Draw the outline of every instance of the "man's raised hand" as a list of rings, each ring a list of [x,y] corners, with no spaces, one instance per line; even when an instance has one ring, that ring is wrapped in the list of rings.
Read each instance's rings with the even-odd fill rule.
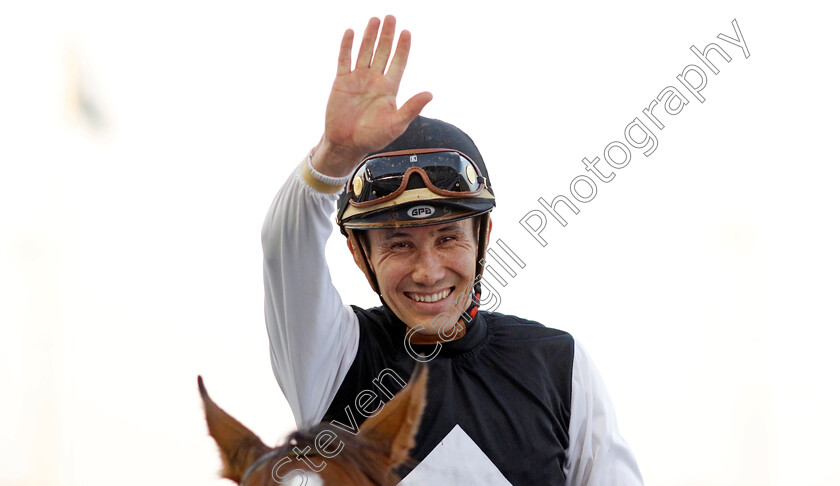
[[[398,109],[396,105],[396,98],[410,48],[410,33],[404,30],[400,35],[389,67],[388,60],[391,54],[395,31],[396,19],[390,15],[385,17],[378,43],[376,41],[380,23],[378,18],[371,18],[363,35],[355,68],[351,70],[351,56],[354,32],[348,28],[341,41],[337,72],[327,105],[324,135],[314,151],[312,164],[315,169],[327,175],[340,177],[348,174],[365,155],[384,147],[404,132],[408,125],[432,98],[431,92],[422,92],[414,95]]]

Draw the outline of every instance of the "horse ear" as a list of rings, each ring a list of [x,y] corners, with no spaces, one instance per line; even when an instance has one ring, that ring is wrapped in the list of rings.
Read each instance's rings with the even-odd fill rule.
[[[428,367],[423,363],[419,363],[415,368],[411,379],[408,384],[387,403],[378,414],[367,419],[360,427],[360,431],[365,437],[391,443],[390,467],[404,463],[409,457],[408,453],[415,445],[414,438],[418,429],[426,403],[426,389],[428,373]]]
[[[210,434],[218,445],[223,464],[221,476],[239,483],[248,467],[264,454],[270,450],[255,434],[219,407],[209,396],[204,386],[202,378],[198,375],[198,387],[203,401],[206,419]]]

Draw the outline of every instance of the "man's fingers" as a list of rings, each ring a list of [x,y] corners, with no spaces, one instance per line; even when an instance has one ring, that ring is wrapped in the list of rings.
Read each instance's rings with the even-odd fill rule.
[[[374,17],[370,19],[368,24],[365,29],[361,43],[356,65],[356,69],[363,68],[367,68],[370,66],[371,60],[380,22],[379,19]]]
[[[339,53],[337,72],[338,75],[347,74],[350,70],[351,64],[352,48],[354,33],[352,29],[347,29],[344,33],[341,42]]]
[[[400,83],[402,76],[406,66],[408,55],[410,50],[411,38],[409,31],[405,30],[401,32],[391,64],[386,75],[398,83]]]
[[[415,118],[419,115],[422,110],[433,98],[432,93],[425,91],[427,92],[422,92],[415,95],[405,102],[398,112],[400,119],[404,122],[406,126]]]
[[[393,42],[395,29],[396,18],[388,14],[384,19],[375,54],[371,63],[371,69],[383,74],[389,58]]]

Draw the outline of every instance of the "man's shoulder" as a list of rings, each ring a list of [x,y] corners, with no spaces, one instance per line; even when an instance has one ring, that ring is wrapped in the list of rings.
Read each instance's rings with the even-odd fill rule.
[[[543,329],[548,333],[570,334],[565,331],[555,328],[546,326],[546,325],[540,322],[524,318],[516,315],[506,314],[496,312],[480,311],[480,313],[488,322],[498,326],[507,326],[533,328]]]
[[[378,329],[382,331],[390,330],[394,327],[396,316],[387,308],[383,306],[364,308],[354,305],[350,306],[359,320],[360,324],[365,327]],[[402,330],[402,325],[400,322],[400,327]]]
[[[480,313],[488,323],[492,327],[498,332],[541,336],[553,336],[573,341],[573,337],[568,332],[555,328],[546,326],[542,323],[532,320],[513,315],[484,311],[480,311]]]
[[[359,321],[361,335],[363,339],[371,339],[375,341],[385,340],[392,341],[399,341],[401,336],[404,332],[404,327],[396,324],[393,320],[393,314],[388,311],[384,306],[374,307],[366,309],[354,305],[350,305]]]
[[[374,307],[366,309],[355,305],[350,305],[350,306],[356,314],[358,316],[362,316],[373,319],[387,319],[387,312],[383,306]]]

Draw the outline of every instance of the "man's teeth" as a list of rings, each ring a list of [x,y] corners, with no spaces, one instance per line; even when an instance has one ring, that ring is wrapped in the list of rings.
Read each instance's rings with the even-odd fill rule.
[[[436,302],[445,298],[451,293],[451,289],[447,289],[445,290],[434,294],[428,295],[420,295],[412,293],[407,294],[413,299],[418,302],[422,302],[431,303]]]

